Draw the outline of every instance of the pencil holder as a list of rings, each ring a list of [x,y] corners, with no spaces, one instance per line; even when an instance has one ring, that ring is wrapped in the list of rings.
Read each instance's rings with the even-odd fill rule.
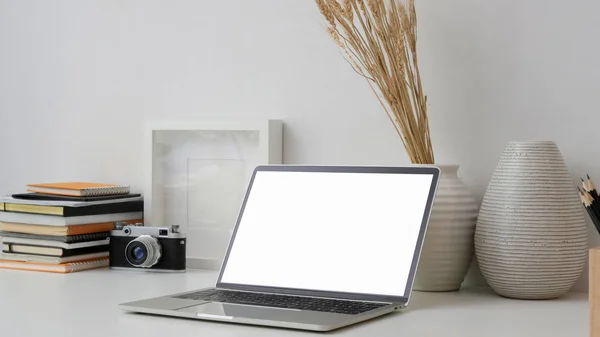
[[[589,299],[590,321],[590,337],[600,337],[600,247],[596,247],[589,250]]]

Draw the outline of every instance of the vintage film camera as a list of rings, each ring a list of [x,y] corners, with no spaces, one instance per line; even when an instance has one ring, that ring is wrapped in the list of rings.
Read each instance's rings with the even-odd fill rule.
[[[116,222],[115,229],[110,232],[110,267],[114,269],[133,269],[164,272],[184,272],[186,268],[186,238],[184,234],[180,233],[179,226],[175,225],[167,227],[144,227],[143,224],[135,224],[131,225],[121,222]]]

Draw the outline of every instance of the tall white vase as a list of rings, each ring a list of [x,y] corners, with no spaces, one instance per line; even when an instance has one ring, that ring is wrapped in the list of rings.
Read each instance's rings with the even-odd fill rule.
[[[414,290],[421,291],[454,291],[459,289],[468,271],[473,255],[473,241],[478,207],[473,196],[467,187],[458,177],[459,165],[439,165],[441,173],[424,243],[421,257],[414,285]]]
[[[551,299],[561,296],[571,288],[580,276],[584,268],[587,254],[587,231],[584,211],[572,180],[558,147],[554,142],[512,142],[506,147],[494,172],[484,197],[479,215],[475,237],[476,256],[484,278],[497,294],[507,297],[521,299]]]

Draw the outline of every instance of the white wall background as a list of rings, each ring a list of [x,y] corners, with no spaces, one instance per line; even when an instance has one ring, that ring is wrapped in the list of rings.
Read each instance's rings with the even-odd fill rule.
[[[220,1],[178,0],[89,0],[0,0],[0,193],[22,191],[27,182],[61,180],[93,180],[132,184],[135,189],[143,187],[142,132],[143,120],[257,117],[285,120],[284,159],[285,163],[322,164],[369,164],[392,165],[409,163],[400,141],[366,84],[349,69],[320,23],[321,19],[313,0],[240,0]],[[600,128],[596,91],[600,85],[600,48],[597,42],[599,1],[573,0],[568,3],[556,0],[474,0],[430,1],[418,0],[420,55],[425,88],[429,96],[433,140],[438,162],[460,164],[463,179],[480,199],[504,145],[510,140],[529,139],[556,140],[573,172],[574,181],[587,171],[600,182],[600,157],[594,137]],[[586,290],[585,274],[576,289]],[[593,244],[600,243],[590,226]]]

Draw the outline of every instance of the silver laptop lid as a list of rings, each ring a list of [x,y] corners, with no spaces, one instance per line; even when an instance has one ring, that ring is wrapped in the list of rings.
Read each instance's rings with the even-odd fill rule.
[[[437,186],[439,169],[432,167],[259,166],[254,170],[216,285],[220,288],[349,299],[407,303],[410,296],[432,203]]]

